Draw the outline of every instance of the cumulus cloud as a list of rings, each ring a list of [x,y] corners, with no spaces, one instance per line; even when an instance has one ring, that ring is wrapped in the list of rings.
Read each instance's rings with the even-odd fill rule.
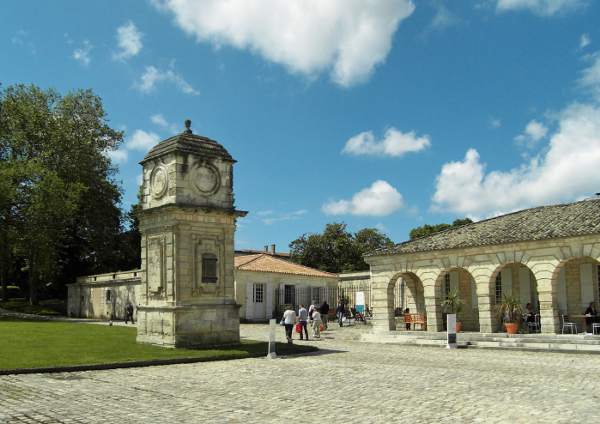
[[[461,23],[459,16],[449,10],[445,4],[441,1],[434,2],[435,13],[428,27],[432,30],[442,30],[447,28]]]
[[[122,149],[106,151],[105,155],[111,159],[111,162],[118,163],[123,163],[127,162],[128,156],[128,152],[126,149],[120,148]]]
[[[174,66],[172,64],[167,70],[160,70],[153,66],[147,66],[144,71],[139,80],[134,83],[134,88],[143,93],[150,93],[155,91],[157,84],[164,83],[170,83],[176,86],[182,93],[193,95],[199,95],[200,93],[192,86],[179,74],[174,70]]]
[[[559,113],[557,130],[550,136],[549,143],[542,153],[518,167],[507,171],[487,171],[486,166],[475,149],[469,149],[462,161],[446,163],[442,168],[436,182],[436,190],[432,200],[432,210],[443,211],[472,216],[487,216],[533,206],[564,201],[571,201],[597,192],[600,185],[600,172],[598,172],[600,160],[600,107],[596,105],[575,103],[569,106]]]
[[[342,152],[343,153],[354,155],[372,155],[396,157],[400,157],[411,152],[417,152],[426,149],[431,145],[430,138],[428,135],[418,137],[414,131],[404,133],[392,127],[385,132],[384,138],[380,140],[376,140],[374,135],[371,131],[363,132],[347,140]]]
[[[415,8],[411,0],[302,0],[258,0],[254,1],[240,0],[154,0],[153,4],[159,9],[173,14],[177,25],[185,32],[195,37],[198,42],[209,42],[215,46],[228,45],[253,52],[272,62],[283,65],[292,72],[312,76],[328,70],[333,80],[341,86],[350,86],[368,79],[376,66],[385,60],[391,48],[393,35],[401,22],[412,14]]]
[[[160,141],[160,136],[153,132],[147,132],[138,128],[129,139],[126,143],[126,148],[129,150],[133,150],[146,151],[155,145]]]
[[[497,0],[496,5],[497,11],[501,12],[526,10],[540,16],[552,16],[564,12],[566,12],[581,8],[587,5],[588,0]]]
[[[502,122],[500,118],[492,117],[490,117],[489,122],[490,127],[496,129],[501,127],[502,126]]]
[[[119,50],[114,56],[115,59],[124,60],[137,55],[141,50],[143,46],[142,39],[143,35],[132,21],[128,21],[127,23],[117,28],[117,42]]]
[[[580,38],[579,48],[582,49],[586,48],[587,46],[591,44],[591,39],[589,35],[590,34],[585,33],[581,35]]]
[[[515,141],[521,145],[529,148],[533,148],[536,144],[546,136],[548,132],[548,128],[543,124],[536,120],[532,120],[527,124],[523,133],[515,137]]]
[[[588,59],[591,60],[591,65],[583,70],[581,78],[578,81],[578,85],[582,88],[588,90],[593,95],[600,101],[600,52],[597,52],[593,55],[588,56]]]
[[[178,131],[178,127],[177,125],[173,123],[169,123],[166,119],[162,114],[155,114],[151,116],[151,122],[159,127],[164,130],[167,130],[174,133]]]
[[[91,58],[90,54],[93,46],[88,40],[84,40],[82,46],[74,50],[72,54],[73,59],[74,59],[84,66],[88,66],[91,62]]]
[[[343,215],[347,214],[369,216],[384,216],[389,215],[402,207],[404,202],[401,194],[392,186],[387,181],[379,180],[374,182],[371,186],[362,190],[357,193],[349,200],[333,200],[324,204],[321,210],[328,215]]]

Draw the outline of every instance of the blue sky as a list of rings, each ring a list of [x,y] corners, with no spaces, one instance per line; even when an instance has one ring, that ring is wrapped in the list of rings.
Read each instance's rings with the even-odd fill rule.
[[[183,120],[191,118],[193,131],[220,141],[238,161],[235,170],[236,206],[251,213],[240,221],[236,239],[237,248],[258,248],[275,242],[281,250],[301,234],[321,231],[326,223],[345,221],[353,232],[364,227],[379,227],[397,242],[407,239],[410,228],[427,223],[447,222],[466,215],[477,219],[532,206],[582,199],[600,190],[600,3],[582,0],[377,1],[341,0],[279,1],[275,0],[195,1],[4,1],[0,7],[0,83],[32,83],[64,92],[89,87],[102,98],[112,126],[125,130],[125,141],[119,151],[110,153],[120,172],[126,209],[135,199],[141,168],[138,163],[151,145],[183,129]]]

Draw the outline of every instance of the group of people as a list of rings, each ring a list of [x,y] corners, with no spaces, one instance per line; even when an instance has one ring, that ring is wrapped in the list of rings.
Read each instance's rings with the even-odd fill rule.
[[[285,328],[286,336],[288,343],[292,344],[292,337],[294,325],[299,325],[299,330],[300,340],[309,340],[308,330],[309,322],[312,327],[314,338],[319,339],[322,328],[327,330],[329,307],[327,300],[317,307],[313,301],[308,310],[300,303],[297,314],[292,305],[287,305],[283,315],[282,322]]]

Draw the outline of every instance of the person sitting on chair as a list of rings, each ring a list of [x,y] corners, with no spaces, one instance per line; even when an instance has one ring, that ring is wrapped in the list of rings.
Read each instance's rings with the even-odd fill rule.
[[[593,322],[597,322],[596,315],[597,317],[597,310],[596,310],[594,302],[590,302],[589,306],[586,309],[584,313],[585,317],[586,327],[586,332],[589,328],[590,330],[591,325]]]
[[[535,322],[535,313],[533,307],[531,303],[527,303],[525,310],[524,317],[525,315],[525,321],[529,323],[530,322]]]
[[[406,322],[405,325],[406,330],[410,330],[411,326],[411,324],[410,322]],[[404,311],[404,316],[409,315],[410,313],[410,309],[407,307]]]

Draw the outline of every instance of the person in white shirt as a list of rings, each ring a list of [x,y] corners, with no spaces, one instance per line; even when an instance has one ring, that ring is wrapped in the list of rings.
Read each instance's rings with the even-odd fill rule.
[[[287,341],[290,345],[292,342],[292,335],[293,327],[296,322],[296,314],[291,305],[287,305],[283,315],[282,321],[283,321],[285,329]]]
[[[318,339],[319,337],[320,339],[320,327],[322,324],[321,314],[320,314],[319,310],[315,308],[312,315],[313,319],[313,337]]]

